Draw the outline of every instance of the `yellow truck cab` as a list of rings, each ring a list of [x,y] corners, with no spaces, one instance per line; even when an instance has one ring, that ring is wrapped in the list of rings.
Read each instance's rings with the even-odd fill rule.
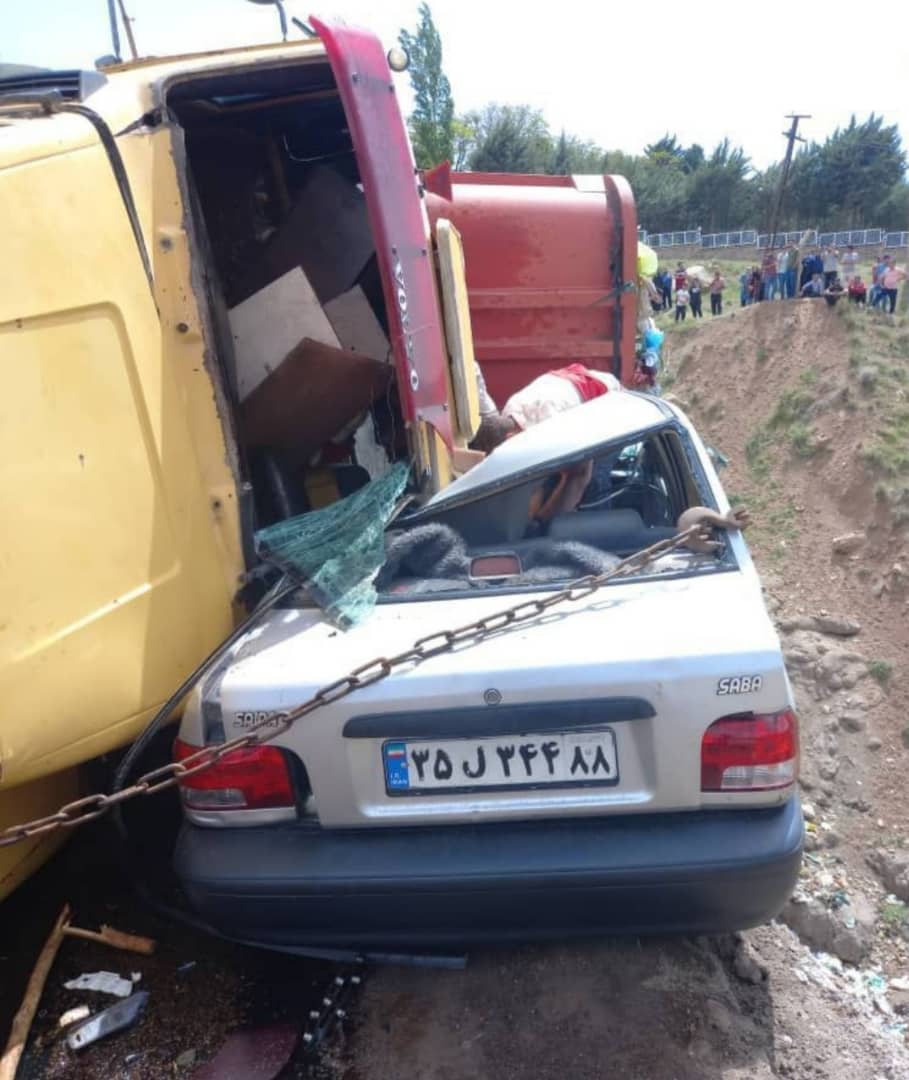
[[[456,475],[478,426],[480,399],[473,348],[500,399],[539,373],[577,360],[627,379],[635,361],[636,224],[631,193],[622,178],[602,177],[589,188],[569,177],[480,177],[417,172],[384,50],[369,32],[315,20],[317,39],[112,65],[95,72],[26,71],[0,81],[0,350],[4,383],[0,404],[0,499],[5,527],[0,572],[0,829],[49,813],[77,793],[77,765],[128,743],[244,614],[256,529],[327,504],[405,460],[412,465],[411,490],[428,497]],[[59,831],[0,848],[0,899],[37,867],[61,836]],[[473,246],[475,277],[469,294],[458,228]]]
[[[268,504],[284,497],[298,510],[321,504],[343,483],[343,470],[309,467],[319,446],[372,410],[383,420],[360,426],[374,458],[416,460],[418,481],[432,491],[449,478],[451,452],[477,425],[475,392],[458,419],[449,408],[450,372],[428,220],[389,69],[378,40],[366,32],[320,23],[318,40],[117,65],[96,73],[28,73],[0,82],[0,206],[4,254],[0,264],[0,346],[5,384],[0,398],[4,537],[0,573],[0,677],[5,705],[0,721],[0,828],[48,812],[76,792],[74,766],[131,740],[192,669],[233,628],[250,559],[253,523],[277,517]],[[267,391],[287,352],[307,341],[295,364],[311,375],[296,423],[317,429],[306,445],[269,447],[257,434],[283,389]],[[52,838],[38,838],[0,849],[0,898],[47,857]]]

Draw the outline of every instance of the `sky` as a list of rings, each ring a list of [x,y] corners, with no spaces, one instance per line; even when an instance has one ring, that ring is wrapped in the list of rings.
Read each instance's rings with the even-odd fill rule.
[[[668,130],[686,145],[697,141],[708,150],[725,137],[742,146],[760,169],[783,156],[785,113],[811,113],[800,129],[806,137],[820,141],[856,113],[861,120],[873,110],[896,124],[909,144],[909,98],[904,89],[909,63],[909,3],[891,0],[871,19],[855,8],[834,16],[834,8],[791,0],[764,0],[759,4],[682,4],[660,0],[632,4],[592,0],[559,0],[545,5],[526,0],[432,0],[431,7],[443,41],[444,65],[460,112],[494,101],[540,107],[554,132],[564,129],[607,148],[637,153]],[[94,59],[111,51],[106,0],[0,0],[0,62],[32,63],[52,67],[92,67]],[[160,55],[280,39],[275,9],[240,0],[125,0],[141,55]],[[329,0],[331,7],[318,7],[318,0],[286,0],[287,15],[334,14],[374,30],[387,47],[395,43],[399,28],[416,26],[417,0]],[[410,101],[405,76],[398,76],[405,105]]]

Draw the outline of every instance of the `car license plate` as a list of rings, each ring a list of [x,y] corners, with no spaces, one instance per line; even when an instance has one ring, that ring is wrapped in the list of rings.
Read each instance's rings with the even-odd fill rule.
[[[381,746],[386,789],[389,794],[404,795],[445,791],[454,793],[484,789],[534,788],[616,784],[619,778],[615,736],[612,728],[573,733],[545,733],[527,736],[440,740],[427,739],[387,741]]]

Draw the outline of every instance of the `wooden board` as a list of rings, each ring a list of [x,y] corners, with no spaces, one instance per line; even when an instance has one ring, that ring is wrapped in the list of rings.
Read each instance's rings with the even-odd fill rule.
[[[338,339],[304,272],[297,266],[229,311],[229,318],[234,344],[238,393],[241,401],[245,400],[304,338],[338,347]]]
[[[378,360],[390,360],[390,348],[388,340],[361,287],[356,286],[325,304],[324,309],[341,346]]]
[[[281,364],[264,379],[243,403],[241,409],[241,434],[246,445],[284,451],[299,460],[305,460],[352,421],[368,409],[376,398],[386,391],[392,369],[383,362],[306,338],[290,351]]]

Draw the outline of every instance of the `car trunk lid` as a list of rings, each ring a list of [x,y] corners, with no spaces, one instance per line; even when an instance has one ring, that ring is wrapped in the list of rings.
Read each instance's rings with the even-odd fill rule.
[[[677,580],[639,579],[612,586],[568,607],[411,666],[298,722],[276,740],[301,757],[311,779],[322,826],[417,824],[618,812],[693,809],[729,796],[703,797],[700,790],[700,746],[703,733],[718,717],[739,712],[785,709],[790,698],[777,638],[767,617],[753,572],[733,571]],[[276,614],[265,635],[275,642],[233,665],[218,688],[218,708],[227,738],[306,699],[319,687],[374,657],[378,640],[387,656],[408,648],[419,630],[465,624],[501,608],[501,599],[485,598],[380,605],[369,622],[341,636],[309,610]],[[514,765],[524,770],[519,744],[532,740],[539,758],[544,735],[570,739],[562,751],[573,757],[578,740],[598,735],[611,769],[550,782],[534,773],[519,786],[474,784],[460,759],[451,761],[459,781],[415,794],[395,789],[388,766],[389,748],[402,743],[413,767],[412,744],[453,756],[452,742],[466,736],[463,759],[476,772],[478,738],[498,739],[515,746]],[[748,676],[748,692],[720,697],[720,680]],[[750,804],[779,801],[779,792],[744,796]],[[597,746],[590,742],[588,764],[592,771]]]

